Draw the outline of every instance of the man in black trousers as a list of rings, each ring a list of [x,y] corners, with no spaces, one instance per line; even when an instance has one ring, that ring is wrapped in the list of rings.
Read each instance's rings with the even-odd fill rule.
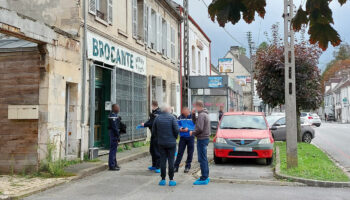
[[[151,132],[150,151],[150,152],[152,159],[152,166],[149,166],[148,169],[152,171],[155,171],[155,173],[160,173],[160,156],[158,144],[157,139],[153,134],[152,132],[152,128],[155,118],[160,114],[160,110],[158,106],[158,102],[156,101],[152,101],[152,112],[149,117],[149,120],[146,122],[141,124],[141,126],[149,128]]]
[[[110,143],[109,160],[108,162],[109,170],[115,171],[119,171],[121,169],[120,168],[117,163],[116,158],[116,156],[118,144],[120,140],[120,133],[119,131],[121,118],[120,117],[118,114],[120,109],[118,104],[113,104],[112,107],[112,111],[109,116],[109,128],[108,126],[110,137]]]
[[[168,171],[170,181],[169,182],[169,186],[175,186],[177,182],[173,180],[174,176],[174,163],[176,148],[176,140],[179,133],[179,129],[177,121],[175,117],[171,113],[171,107],[166,104],[161,107],[161,114],[155,119],[152,130],[152,134],[157,138],[159,147],[160,155],[161,176],[161,180],[159,183],[160,187],[166,185],[166,179],[165,181],[166,173],[166,164],[168,160],[168,164],[169,172]]]

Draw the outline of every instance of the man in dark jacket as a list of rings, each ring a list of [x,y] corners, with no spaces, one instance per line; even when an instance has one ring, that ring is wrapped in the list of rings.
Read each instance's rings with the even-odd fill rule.
[[[176,182],[173,180],[174,176],[174,160],[176,148],[176,140],[179,133],[179,129],[177,121],[175,117],[171,113],[171,108],[167,105],[163,105],[161,109],[161,114],[155,119],[152,130],[152,134],[157,138],[159,147],[160,155],[161,176],[161,180],[158,184],[162,186],[166,185],[165,176],[166,178],[166,164],[168,160],[169,180],[169,186],[175,186]]]
[[[194,145],[194,136],[190,136],[190,132],[188,128],[180,127],[180,139],[178,148],[178,152],[174,167],[175,167],[175,172],[178,172],[178,169],[182,159],[184,152],[187,146],[187,158],[184,173],[188,173],[191,167],[192,159],[193,159]],[[192,121],[192,116],[191,118],[190,110],[186,107],[182,108],[182,113],[178,119],[181,120],[188,120]]]
[[[108,130],[109,128],[110,142],[109,160],[108,162],[109,170],[115,171],[119,171],[120,169],[121,168],[117,165],[116,156],[118,143],[120,140],[119,125],[120,127],[120,116],[118,116],[119,110],[120,110],[119,105],[115,104],[113,104],[112,107],[112,111],[109,116],[109,125]]]
[[[223,109],[224,111],[224,107],[222,106],[220,106],[219,115],[218,119],[219,117],[218,121],[220,121],[224,113]]]
[[[144,127],[148,127],[150,129],[151,133],[150,148],[150,152],[152,159],[152,166],[148,167],[149,170],[153,171],[153,169],[156,173],[160,173],[160,156],[158,144],[156,137],[154,136],[152,132],[152,128],[155,118],[160,114],[160,110],[158,106],[158,102],[156,101],[152,101],[152,112],[149,117],[149,119],[147,122],[140,124]]]
[[[210,182],[209,175],[209,168],[207,156],[207,147],[209,143],[210,129],[210,121],[209,117],[208,112],[204,107],[204,103],[202,101],[198,101],[196,102],[195,103],[195,108],[192,112],[192,119],[195,124],[195,130],[190,132],[190,135],[193,136],[197,137],[197,145],[198,161],[200,164],[201,172],[202,176],[197,180],[194,183],[194,185],[206,185]],[[196,115],[195,111],[199,112],[198,113],[198,117],[196,117]]]

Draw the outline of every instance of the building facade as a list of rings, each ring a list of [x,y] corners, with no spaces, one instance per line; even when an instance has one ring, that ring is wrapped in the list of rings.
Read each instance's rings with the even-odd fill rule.
[[[146,139],[147,134],[146,129],[136,130],[136,126],[147,119],[151,101],[156,100],[160,103],[169,103],[175,110],[180,111],[179,57],[179,30],[181,17],[168,1],[154,0],[90,0],[84,1],[76,0],[20,1],[0,0],[2,8],[0,8],[0,30],[1,35],[0,46],[1,66],[4,72],[1,77],[1,94],[5,100],[1,102],[1,140],[0,171],[5,172],[13,168],[18,172],[26,168],[36,169],[49,153],[56,159],[66,159],[83,158],[90,148],[109,148],[108,117],[112,103],[120,103],[122,120],[127,124],[127,134],[121,138],[122,143]],[[17,87],[13,89],[13,81],[18,82]],[[26,46],[21,46],[24,42]]]
[[[239,82],[242,87],[243,91],[243,102],[244,110],[253,110],[252,100],[251,83],[252,80],[251,75],[251,70],[250,59],[241,51],[240,47],[236,46],[232,46],[230,49],[223,58],[232,58],[233,60],[233,71],[232,73],[228,73],[228,75],[234,78]]]

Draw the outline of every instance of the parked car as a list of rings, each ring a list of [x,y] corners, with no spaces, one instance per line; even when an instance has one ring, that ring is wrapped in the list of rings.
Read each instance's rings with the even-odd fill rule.
[[[320,127],[321,125],[321,120],[319,116],[315,113],[302,112],[301,114],[301,118],[305,120],[305,122],[311,124],[311,125],[315,125],[316,127]]]
[[[264,113],[250,112],[228,112],[230,113],[225,113],[218,127],[211,127],[218,130],[214,139],[214,162],[217,164],[222,163],[223,158],[266,158],[266,164],[270,165],[272,162],[273,156],[273,147],[274,141],[269,127],[265,118]]]
[[[268,122],[269,126],[272,130],[272,135],[275,141],[286,141],[286,120],[285,116],[268,116],[266,118]],[[312,140],[315,136],[315,131],[309,123],[307,122],[302,118],[301,119],[301,127],[302,137],[302,141],[306,143],[311,143]]]

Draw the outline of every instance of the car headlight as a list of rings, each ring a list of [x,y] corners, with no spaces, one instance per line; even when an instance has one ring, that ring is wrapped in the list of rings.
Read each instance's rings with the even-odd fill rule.
[[[271,144],[270,138],[263,138],[265,139],[261,139],[258,144]]]
[[[218,143],[227,144],[226,140],[223,138],[217,137],[216,139],[216,143]]]

